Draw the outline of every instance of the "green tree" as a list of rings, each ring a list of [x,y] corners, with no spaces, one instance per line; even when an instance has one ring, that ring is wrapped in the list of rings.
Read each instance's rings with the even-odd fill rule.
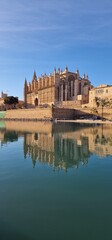
[[[97,113],[98,115],[98,112],[96,108],[92,108],[91,111],[91,113],[96,115]]]
[[[8,97],[4,98],[4,104],[14,105],[15,106],[18,102],[18,98],[13,96],[6,96]]]
[[[108,106],[109,105],[109,101],[107,99],[99,98],[101,97],[96,97],[95,99],[97,107],[101,107],[102,111],[102,121],[103,119],[103,111],[104,107]]]

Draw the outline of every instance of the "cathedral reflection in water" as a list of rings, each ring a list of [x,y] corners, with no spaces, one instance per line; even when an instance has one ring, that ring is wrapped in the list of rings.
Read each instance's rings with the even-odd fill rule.
[[[5,127],[0,129],[0,136],[1,146],[7,142],[18,141],[19,137],[23,137],[24,141],[23,142],[23,146],[24,158],[31,157],[33,166],[39,161],[42,163],[46,163],[50,165],[55,169],[62,169],[67,170],[67,168],[75,167],[76,169],[81,164],[86,165],[91,155],[95,154],[99,156],[107,156],[112,155],[112,134],[110,125],[83,125],[71,123],[58,123],[56,124],[39,122],[37,123],[22,123],[12,122],[14,123],[5,122]]]

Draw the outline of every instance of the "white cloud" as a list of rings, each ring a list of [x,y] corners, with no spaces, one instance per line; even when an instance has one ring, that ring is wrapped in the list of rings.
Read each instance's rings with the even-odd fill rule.
[[[111,29],[112,27],[112,2],[109,0],[104,1],[98,0],[91,1],[89,0],[49,0],[42,0],[44,1],[36,0],[29,1],[27,0],[1,0],[0,3],[0,47],[6,47],[10,46],[17,47],[23,49],[31,49],[37,47],[37,51],[41,47],[58,47],[67,46],[73,44],[82,44],[87,43],[92,44],[93,42],[100,43],[105,42],[111,43],[112,39]]]

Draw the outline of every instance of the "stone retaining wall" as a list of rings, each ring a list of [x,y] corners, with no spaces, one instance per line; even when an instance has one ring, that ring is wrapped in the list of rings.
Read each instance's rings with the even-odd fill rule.
[[[30,109],[10,110],[6,111],[5,118],[3,119],[8,120],[39,120],[45,120],[62,119],[74,119],[74,115],[75,111],[74,109],[56,108],[37,108],[35,109]]]
[[[51,120],[52,118],[52,110],[51,108],[39,109],[41,108],[38,108],[34,109],[26,109],[14,110],[10,110],[6,111],[5,118],[3,119],[16,120],[48,120],[46,119]]]
[[[93,110],[93,108],[82,108],[76,109],[76,111],[77,115],[92,114],[94,115],[94,113],[97,117],[98,114],[98,116],[102,116],[102,111],[101,107],[99,107],[96,109],[98,113],[95,114]],[[104,107],[103,112],[103,116],[104,118],[112,120],[112,108],[108,107]]]
[[[52,111],[52,115],[53,119],[74,119],[75,115],[75,110],[74,109],[60,108],[53,108]]]
[[[81,108],[77,109],[61,108],[58,108],[55,107],[51,108],[41,108],[29,109],[7,110],[3,115],[1,111],[1,119],[8,120],[24,120],[22,121],[29,120],[27,121],[34,120],[48,120],[59,119],[72,120],[77,119],[81,116],[88,117],[86,116],[90,116],[93,114],[92,109],[86,109]],[[104,109],[104,117],[108,119],[112,120],[112,109]],[[101,109],[98,108],[98,115],[100,114],[101,117]]]

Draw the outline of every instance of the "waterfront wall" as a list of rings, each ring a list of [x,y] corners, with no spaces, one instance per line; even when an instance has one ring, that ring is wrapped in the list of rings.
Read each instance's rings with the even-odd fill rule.
[[[10,110],[6,111],[6,113],[4,119],[8,120],[44,120],[61,119],[74,119],[74,115],[75,111],[74,109],[56,108],[37,108],[35,109],[26,109],[14,110]]]
[[[35,109],[26,109],[14,110],[10,110],[6,111],[5,118],[3,119],[18,120],[48,120],[46,119],[50,120],[52,117],[52,109],[50,108],[43,109],[37,108]]]
[[[53,119],[66,119],[71,120],[75,119],[73,120],[80,118],[82,115],[85,118],[92,117],[93,115],[100,116],[101,118],[102,114],[102,109],[100,108],[97,109],[98,113],[95,113],[92,108],[79,108],[75,109],[71,108],[72,109],[68,108],[53,108],[52,115]],[[112,120],[112,108],[104,108],[103,112],[103,116],[104,118]]]
[[[91,107],[90,109],[86,108],[85,109],[81,108],[77,109],[61,108],[58,108],[55,107],[51,108],[44,108],[26,109],[8,110],[5,112],[1,113],[1,119],[8,120],[45,120],[61,119],[64,120],[72,120],[77,119],[82,116],[85,118],[88,116],[92,116],[93,113]],[[105,108],[104,111],[104,117],[108,119],[112,120],[112,109],[110,108]],[[102,109],[98,108],[98,115],[102,116],[101,115],[101,110]]]
[[[99,108],[96,108],[97,112],[96,114],[93,110],[93,108],[87,108],[77,109],[77,114],[79,111],[79,115],[80,115],[82,111],[84,115],[84,113],[87,114],[91,114],[95,115],[93,114],[100,116],[102,116],[102,111],[101,107],[97,107]],[[110,107],[104,107],[103,112],[103,116],[104,118],[112,120],[112,108]]]
[[[52,118],[55,119],[74,119],[75,115],[75,110],[74,109],[60,108],[53,108],[52,111]]]

